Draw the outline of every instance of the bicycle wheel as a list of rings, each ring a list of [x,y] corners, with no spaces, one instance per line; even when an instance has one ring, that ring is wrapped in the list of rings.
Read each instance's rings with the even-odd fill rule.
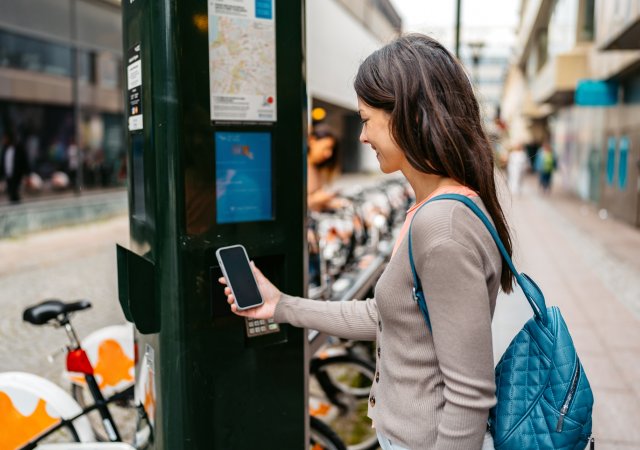
[[[342,355],[325,358],[325,359],[314,358],[311,362],[310,366],[311,372],[318,380],[324,391],[330,396],[340,393],[360,399],[368,397],[375,375],[375,366],[370,362],[352,355]]]
[[[326,424],[320,420],[310,415],[310,450],[347,450],[347,449],[336,433]]]
[[[340,414],[334,418],[326,417],[325,419],[347,446],[347,450],[374,450],[378,448],[377,435],[367,414],[369,392],[375,376],[375,366],[371,363],[352,355],[341,355],[324,359],[314,359],[311,363],[311,371],[329,402],[340,409]]]

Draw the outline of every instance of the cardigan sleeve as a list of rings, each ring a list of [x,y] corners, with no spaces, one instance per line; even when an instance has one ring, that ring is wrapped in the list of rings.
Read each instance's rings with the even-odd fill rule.
[[[444,406],[438,427],[436,449],[480,449],[486,429],[489,410],[496,402],[492,343],[490,303],[486,276],[478,249],[471,249],[449,237],[426,249],[417,248],[416,267],[421,279],[431,320],[433,341],[439,367],[444,379]]]
[[[357,340],[375,340],[378,318],[378,313],[375,299],[346,301],[324,301],[299,298],[284,294],[276,307],[274,318],[276,322],[286,322],[295,326],[313,329],[338,337]]]

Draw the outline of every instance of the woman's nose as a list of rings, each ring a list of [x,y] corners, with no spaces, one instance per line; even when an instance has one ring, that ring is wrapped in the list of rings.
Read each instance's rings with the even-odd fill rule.
[[[365,132],[364,127],[363,127],[360,134],[359,139],[360,142],[364,144],[367,144],[368,142],[367,137]]]

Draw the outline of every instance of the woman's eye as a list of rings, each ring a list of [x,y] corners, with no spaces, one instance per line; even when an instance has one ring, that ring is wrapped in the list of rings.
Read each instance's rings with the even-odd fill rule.
[[[364,125],[369,119],[361,118],[360,121],[360,123]]]

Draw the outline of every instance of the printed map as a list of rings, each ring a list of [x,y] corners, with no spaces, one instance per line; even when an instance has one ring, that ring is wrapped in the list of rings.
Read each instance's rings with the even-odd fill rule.
[[[209,56],[211,80],[211,93],[215,95],[240,95],[244,96],[257,95],[266,97],[275,95],[276,88],[275,71],[275,56],[274,25],[273,21],[261,21],[227,17],[223,16],[214,16],[210,28]]]

